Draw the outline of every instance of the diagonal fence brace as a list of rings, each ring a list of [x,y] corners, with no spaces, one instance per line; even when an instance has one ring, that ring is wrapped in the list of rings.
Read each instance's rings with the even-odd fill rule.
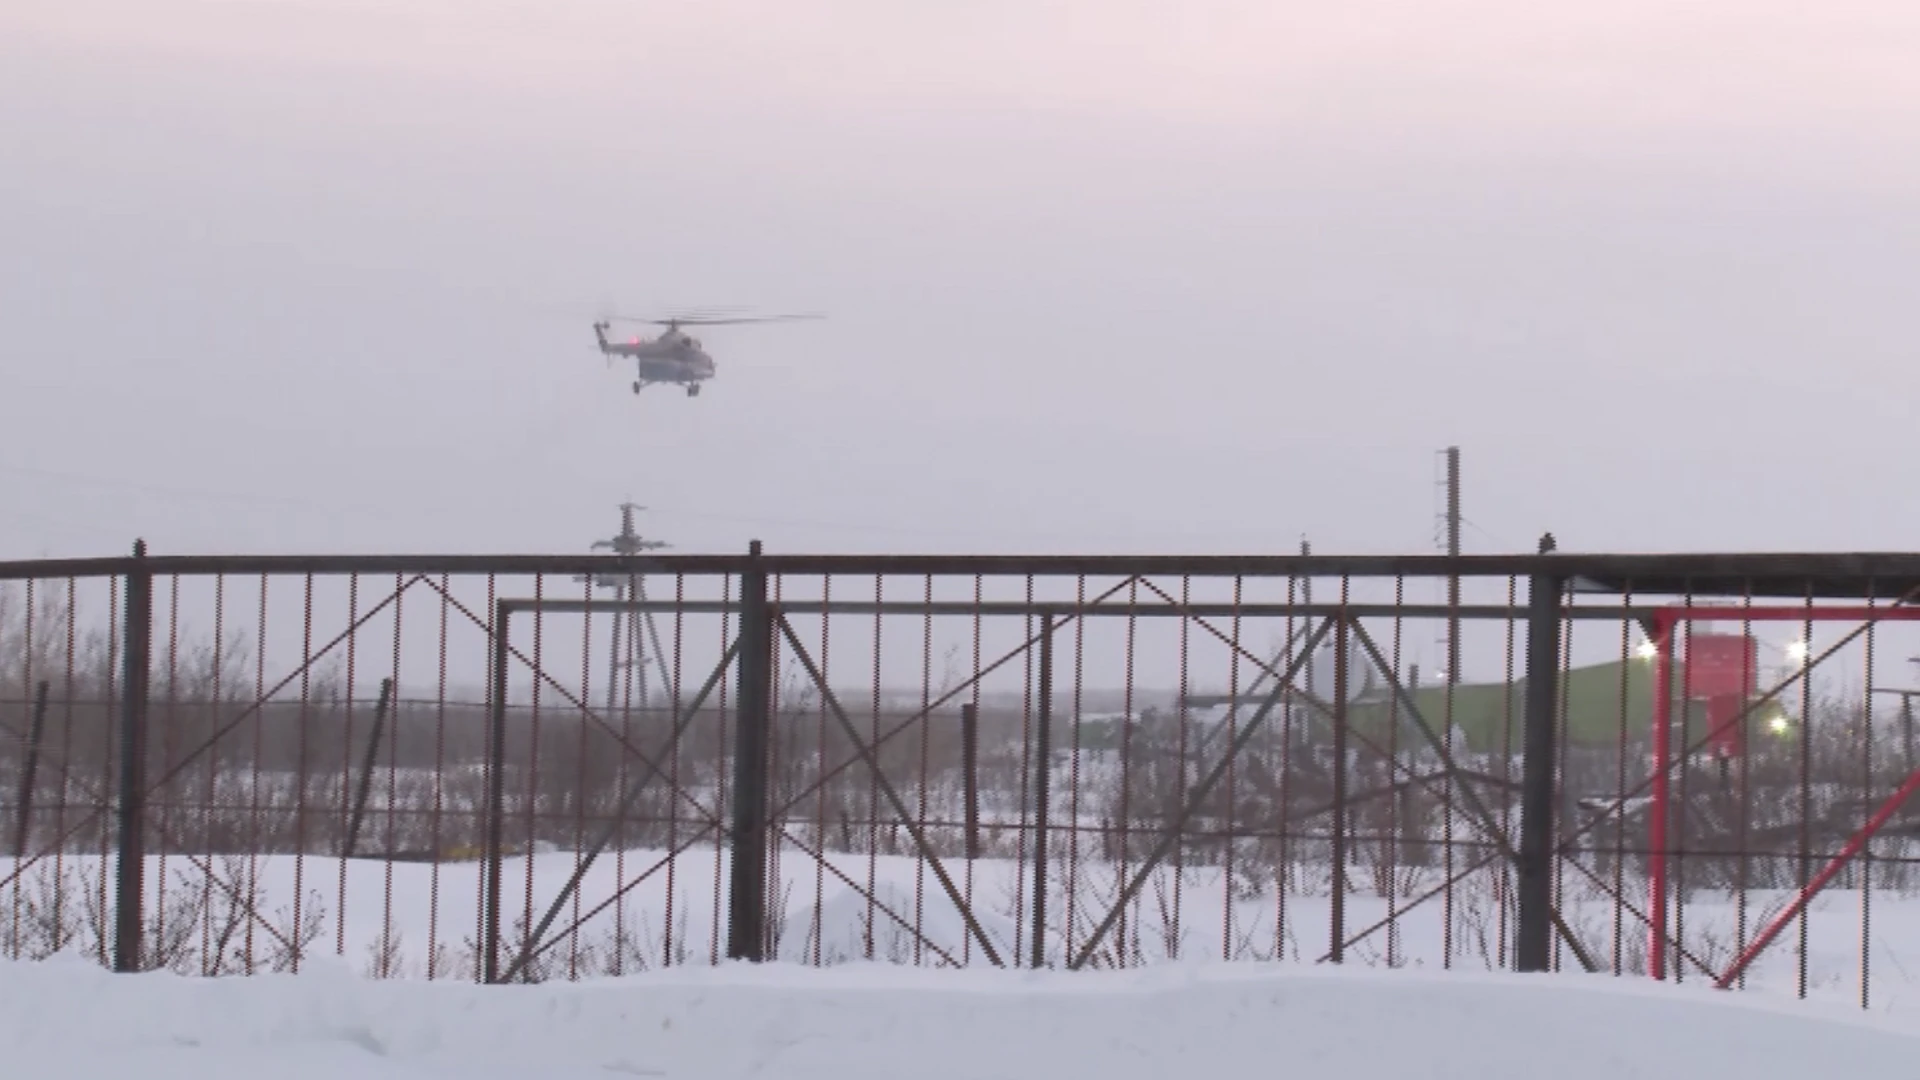
[[[665,775],[663,769],[582,698],[531,659],[525,652],[510,642],[495,640],[495,647],[509,658],[519,660],[545,685],[553,690],[572,711],[578,712],[582,719],[596,727],[624,750],[656,772]],[[432,581],[427,581],[428,587],[443,596],[449,604],[492,639],[498,633],[488,621],[479,617],[468,606]],[[719,819],[715,813],[683,788],[676,787],[673,792],[698,813],[704,815],[707,823],[718,825]]]
[[[1166,828],[1150,853],[1115,899],[1110,909],[1069,964],[1069,970],[1078,970],[1090,959],[1104,937],[1121,917],[1150,875],[1181,839],[1187,824],[1252,736],[1262,727],[1273,709],[1289,691],[1294,680],[1309,661],[1315,648],[1337,621],[1336,615],[1324,618],[1303,644],[1301,651],[1278,677],[1276,685],[1244,728],[1240,730],[1210,772],[1193,790],[1177,816]]]
[[[1354,630],[1376,667],[1386,677],[1398,701],[1403,703],[1430,744],[1441,756],[1445,766],[1439,776],[1415,781],[1432,791],[1435,780],[1450,777],[1468,779],[1460,785],[1460,790],[1473,807],[1468,817],[1488,835],[1510,861],[1517,861],[1517,853],[1505,835],[1494,824],[1465,771],[1460,768],[1413,702],[1358,619],[1344,609],[1329,617],[1344,621]],[[1260,670],[1257,682],[1269,676],[1279,677],[1279,671],[1241,645],[1236,638],[1223,632],[1202,616],[1192,615],[1194,621]],[[1597,965],[1574,935],[1557,908],[1550,909],[1550,918],[1564,941],[1587,972],[1598,971]],[[1326,718],[1335,719],[1333,709],[1315,695],[1298,687],[1284,688],[1290,695],[1298,698]],[[1385,757],[1393,769],[1414,776],[1412,769],[1397,762],[1372,740],[1354,733],[1364,745]],[[1185,606],[1151,581],[1143,581],[1147,588],[1178,610]],[[1310,653],[1313,645],[1306,645],[1302,651]]]
[[[634,889],[645,883],[661,870],[665,869],[692,847],[717,831],[713,825],[699,825],[693,833],[657,858],[653,864],[633,878],[628,880],[611,894],[535,948],[529,962],[545,954],[569,935],[579,930],[603,911],[621,901]]]
[[[1920,788],[1920,770],[1915,770],[1848,841],[1846,845],[1814,876],[1789,905],[1778,914],[1714,982],[1715,988],[1724,990],[1730,987],[1748,967],[1853,858],[1863,851],[1871,840]]]
[[[1920,586],[1916,586],[1873,614],[1758,696],[1731,716],[1708,728],[1702,736],[1690,744],[1684,744],[1665,765],[1654,768],[1648,776],[1623,792],[1616,803],[1574,831],[1563,843],[1575,842],[1597,829],[1616,814],[1624,814],[1627,802],[1648,791],[1665,778],[1669,780],[1682,763],[1728,733],[1747,723],[1750,718],[1805,678],[1810,678],[1816,668],[1849,644],[1887,619],[1887,613],[1911,607],[1920,600]],[[1741,608],[1729,608],[1730,612],[1743,612]]]
[[[649,761],[650,770],[633,779],[623,794],[614,816],[608,821],[523,945],[518,955],[501,978],[502,982],[510,983],[537,953],[541,939],[558,916],[561,909],[579,887],[593,863],[610,842],[631,808],[645,791],[656,774],[665,775]],[[719,683],[739,651],[741,641],[736,637],[690,704],[683,709],[678,699],[674,699],[674,724],[662,756],[672,754],[684,733]]]
[[[788,827],[781,825],[778,830],[786,840],[803,854],[811,858],[845,885],[855,894],[913,936],[919,944],[936,954],[950,966],[957,968],[964,966],[945,949],[927,937],[921,930],[876,897],[866,888],[831,863],[823,849],[816,849],[796,837]],[[816,912],[816,930],[819,925]]]
[[[879,736],[872,746],[875,751],[938,710],[975,687],[995,671],[1019,658],[1039,644],[1045,632],[1029,635],[1025,640],[912,714]],[[779,818],[824,787],[842,772],[851,767],[857,759],[850,759],[819,775],[771,813],[770,818]],[[1092,598],[1081,609],[1104,602],[1136,582],[1145,582],[1136,575],[1128,578]],[[1053,627],[1053,632],[1057,632],[1083,615],[1070,608]]]
[[[1358,620],[1349,620],[1364,650],[1387,682],[1395,698],[1407,712],[1429,745],[1441,759],[1444,775],[1460,775],[1461,771],[1454,757],[1407,691],[1373,639]],[[1500,855],[1518,865],[1519,855],[1509,836],[1501,829],[1471,783],[1460,783],[1457,789],[1465,803],[1469,819],[1494,843]],[[1556,930],[1587,973],[1598,971],[1597,965],[1566,922],[1557,905],[1549,905],[1548,913]]]
[[[821,694],[822,700],[866,763],[875,782],[919,850],[923,853],[939,882],[984,953],[996,967],[1005,967],[1004,963],[967,903],[891,782],[887,779],[873,750],[860,738],[858,730],[847,715],[805,646],[784,615],[776,613],[775,619],[780,629]]]

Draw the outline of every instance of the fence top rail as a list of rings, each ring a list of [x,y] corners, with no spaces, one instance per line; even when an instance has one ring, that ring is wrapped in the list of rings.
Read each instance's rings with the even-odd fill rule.
[[[1484,578],[1550,576],[1567,581],[1575,591],[1653,596],[1898,599],[1920,591],[1920,553],[1647,553],[1625,554],[1558,552],[1546,554],[1439,555],[1046,555],[682,554],[663,555],[541,554],[196,555],[47,559],[0,562],[0,580],[107,577],[143,572],[164,576],[259,575],[616,575],[645,574],[724,575],[756,570],[786,575],[1052,577],[1070,576],[1376,578]]]

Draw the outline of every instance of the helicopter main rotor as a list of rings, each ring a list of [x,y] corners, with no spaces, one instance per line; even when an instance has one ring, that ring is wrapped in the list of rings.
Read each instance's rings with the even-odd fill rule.
[[[727,316],[691,315],[663,318],[648,318],[611,315],[602,321],[634,323],[674,328],[682,326],[711,326],[794,321],[818,319],[820,315],[807,313],[764,316]]]

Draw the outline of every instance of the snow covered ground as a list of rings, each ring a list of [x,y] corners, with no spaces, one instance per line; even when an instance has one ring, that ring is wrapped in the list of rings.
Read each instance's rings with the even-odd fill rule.
[[[1483,935],[1501,930],[1478,893],[1463,889],[1454,915],[1455,971],[1439,971],[1444,908],[1433,900],[1399,916],[1393,963],[1381,943],[1353,951],[1344,970],[1312,962],[1325,943],[1329,898],[1309,886],[1286,897],[1285,963],[1270,963],[1280,910],[1274,890],[1230,901],[1216,866],[1180,874],[1180,955],[1167,948],[1160,890],[1128,922],[1141,940],[1133,971],[994,971],[968,943],[963,921],[922,865],[906,857],[833,856],[831,871],[799,853],[783,853],[779,964],[715,964],[724,864],[710,847],[682,853],[671,889],[657,852],[613,852],[587,875],[580,907],[565,906],[540,984],[475,987],[463,941],[474,933],[479,868],[274,857],[254,863],[261,916],[250,949],[260,975],[111,975],[100,968],[85,915],[102,863],[67,858],[68,951],[44,961],[0,961],[0,1060],[8,1075],[213,1080],[243,1077],[699,1077],[1099,1077],[1118,1080],[1213,1068],[1221,1076],[1281,1068],[1349,1080],[1535,1076],[1603,1080],[1726,1071],[1745,1080],[1816,1075],[1907,1075],[1920,1055],[1920,998],[1907,971],[1920,950],[1920,902],[1892,891],[1873,896],[1872,1007],[1859,1008],[1861,893],[1832,892],[1816,905],[1807,949],[1810,1001],[1796,1001],[1792,934],[1765,957],[1741,994],[1611,975],[1490,975]],[[1009,959],[1022,937],[1009,902],[1019,867],[985,861],[952,867],[962,886],[971,877],[979,921]],[[542,910],[576,866],[573,852],[552,852],[505,863],[509,919]],[[0,900],[0,942],[31,952],[53,879],[34,870]],[[177,856],[151,863],[152,912],[173,912],[205,888],[204,876]],[[180,946],[179,971],[205,971],[204,939],[222,923],[217,903],[162,937]],[[312,930],[298,974],[273,974],[273,934],[291,930],[295,895]],[[1727,932],[1725,897],[1703,896],[1687,907],[1688,933],[1697,946]],[[873,934],[879,963],[863,962],[869,874],[875,896],[926,934],[916,968],[912,932],[878,915]],[[1049,920],[1054,963],[1070,906],[1082,938],[1103,897],[1071,907],[1060,880]],[[1568,904],[1570,917],[1604,953],[1611,903],[1590,899]],[[1349,897],[1349,926],[1359,928],[1386,911],[1378,896]],[[1112,869],[1092,865],[1076,887],[1098,893]],[[1753,893],[1751,925],[1777,897]],[[578,935],[558,932],[590,912]],[[609,977],[610,947],[626,961]]]
[[[840,1080],[1099,1076],[1108,1080],[1273,1073],[1365,1080],[1555,1076],[1559,1080],[1725,1075],[1751,1080],[1816,1076],[1903,1076],[1920,1056],[1920,1015],[1857,1010],[1595,976],[1508,976],[1179,963],[1137,971],[1087,974],[917,970],[886,965],[685,968],[574,984],[499,986],[365,979],[339,959],[316,962],[303,974],[206,979],[165,973],[115,977],[84,961],[0,962],[0,1056],[8,1075],[161,1080],[380,1078],[769,1077]]]
[[[1505,924],[1483,873],[1458,890],[1451,916],[1439,898],[1413,906],[1336,968],[1314,963],[1326,946],[1330,899],[1308,864],[1289,891],[1229,889],[1218,866],[1160,875],[1128,915],[1131,971],[992,970],[925,865],[910,857],[832,854],[829,867],[790,849],[780,858],[777,962],[756,968],[721,962],[725,855],[705,845],[682,852],[670,879],[659,851],[611,852],[587,872],[578,902],[563,905],[533,985],[472,985],[478,864],[397,864],[317,858],[213,859],[221,887],[182,855],[149,861],[149,916],[175,971],[111,976],[98,963],[101,859],[75,856],[32,868],[0,893],[0,947],[31,957],[57,928],[66,948],[49,960],[0,960],[0,1065],[5,1075],[213,1080],[244,1077],[680,1077],[1157,1078],[1196,1068],[1226,1077],[1272,1068],[1349,1080],[1555,1076],[1569,1080],[1683,1076],[1721,1070],[1746,1080],[1833,1075],[1908,1076],[1920,1047],[1920,899],[1900,890],[1829,891],[1813,906],[1805,952],[1809,1001],[1795,1001],[1798,940],[1789,932],[1756,965],[1744,993],[1716,993],[1692,970],[1685,985],[1657,985],[1640,976],[1489,974]],[[1025,957],[1017,863],[987,860],[948,865],[1001,957]],[[1058,965],[1068,931],[1080,942],[1110,899],[1114,869],[1094,862],[1052,879],[1047,954]],[[505,860],[506,920],[542,913],[578,864],[572,851]],[[1737,931],[1726,894],[1701,891],[1684,910],[1689,945],[1718,967]],[[1604,967],[1610,962],[1612,902],[1591,891],[1569,891],[1565,911]],[[1350,932],[1387,915],[1385,898],[1357,889],[1346,902]],[[286,959],[276,940],[305,925],[299,974],[273,973]],[[1629,918],[1622,923],[1623,967],[1638,971],[1644,941]],[[258,921],[219,897],[252,875]],[[864,961],[869,891],[907,925],[873,914],[874,963]],[[1749,893],[1749,932],[1783,895]],[[1870,1007],[1859,1007],[1862,977],[1872,986]]]
[[[319,958],[345,964],[358,973],[422,980],[473,979],[480,893],[479,863],[419,864],[286,856],[196,862],[178,855],[148,860],[148,915],[175,971],[273,971],[301,923],[302,971]],[[611,851],[591,865],[576,896],[557,913],[538,961],[540,978],[561,980],[712,963],[725,954],[726,859],[710,845],[698,845],[667,861],[662,850]],[[826,865],[787,844],[781,852],[774,899],[779,958],[827,966],[866,959],[870,926],[873,959],[929,968],[991,967],[928,866],[912,857],[830,853]],[[1284,895],[1269,882],[1229,890],[1219,865],[1157,870],[1107,942],[1126,932],[1128,967],[1210,959],[1314,965],[1328,951],[1331,905],[1325,868],[1302,863]],[[1510,966],[1511,905],[1497,902],[1491,873],[1472,874],[1452,892],[1415,903],[1439,878],[1431,871],[1388,903],[1361,874],[1344,901],[1347,935],[1380,927],[1347,951],[1347,966],[1482,971]],[[1817,897],[1809,913],[1805,955],[1806,991],[1811,999],[1859,1008],[1864,980],[1870,1010],[1920,999],[1920,897],[1905,890],[1832,888]],[[45,859],[0,890],[0,956],[44,956],[56,922],[67,948],[99,948],[100,874],[110,865],[96,857],[68,856],[58,865]],[[947,861],[947,869],[1003,961],[1023,963],[1030,949],[1030,866],[1007,860]],[[1716,972],[1787,898],[1785,891],[1749,891],[1744,916],[1726,891],[1700,890],[1674,914],[1692,955]],[[1601,968],[1644,971],[1647,937],[1643,923],[1569,869],[1562,910]],[[1070,876],[1057,866],[1049,881],[1047,952],[1053,964],[1064,963],[1068,934],[1079,945],[1111,905],[1117,868],[1089,861]],[[515,952],[529,911],[537,922],[577,868],[576,853],[560,851],[503,860],[504,926],[508,954]],[[1786,931],[1749,971],[1748,988],[1793,995],[1801,975],[1798,926]],[[225,896],[241,894],[251,873],[258,920],[239,919]],[[1690,961],[1679,969],[1689,983],[1704,974]],[[1645,886],[1627,882],[1627,896],[1642,902]],[[219,886],[208,885],[202,864],[221,874]]]

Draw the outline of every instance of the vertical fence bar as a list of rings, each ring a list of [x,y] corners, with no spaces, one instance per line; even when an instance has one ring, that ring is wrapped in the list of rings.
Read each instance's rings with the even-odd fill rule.
[[[1860,910],[1858,1000],[1863,1010],[1871,1007],[1871,926],[1874,852],[1870,841],[1861,848],[1859,874]],[[1863,807],[1869,805],[1873,790],[1874,754],[1874,699],[1872,689],[1874,677],[1875,642],[1875,626],[1869,622],[1865,633],[1863,662],[1864,678],[1861,749],[1861,800]],[[1873,600],[1870,594],[1868,602],[1871,609]]]
[[[977,769],[978,711],[981,694],[979,674],[982,663],[982,621],[980,606],[983,600],[984,581],[982,575],[975,575],[973,583],[974,609],[971,620],[971,670],[974,674],[971,690],[970,715],[973,719],[969,755],[974,767],[969,772],[974,795],[969,802],[973,825],[968,838],[969,851],[965,872],[965,903],[969,911],[976,911],[976,868],[973,862],[981,856],[978,839],[978,786]],[[961,965],[970,965],[974,942],[970,934],[963,938]],[[1012,961],[1017,966],[1017,943]]]
[[[869,776],[866,807],[867,855],[865,896],[867,900],[862,926],[864,959],[871,962],[875,957],[875,929],[878,918],[878,861],[882,841],[879,820],[880,784]],[[874,574],[874,612],[872,630],[871,682],[869,743],[878,750],[882,732],[883,690],[884,621],[879,606],[884,600],[884,576]]]
[[[492,984],[498,980],[500,959],[504,821],[505,817],[505,747],[508,711],[510,611],[503,600],[496,599],[494,609],[491,705],[486,767],[487,801],[485,820],[482,921],[483,949],[482,982]]]
[[[757,818],[763,845],[761,857],[763,872],[756,890],[760,915],[756,922],[757,950],[750,958],[756,960],[776,959],[773,921],[784,916],[785,904],[776,905],[774,898],[783,894],[780,847],[786,831],[785,816],[789,807],[773,805],[772,784],[789,765],[783,758],[794,741],[790,731],[798,717],[792,714],[779,678],[785,641],[772,621],[783,603],[785,575],[777,573],[768,574],[768,617],[767,706],[764,725],[763,756],[756,770],[762,809]],[[814,687],[815,691],[831,685],[823,668]],[[742,717],[758,719],[763,714],[756,712]]]
[[[1082,574],[1076,583],[1073,629],[1073,679],[1071,697],[1071,732],[1067,754],[1066,858],[1063,877],[1062,932],[1063,957],[1071,968],[1075,951],[1076,901],[1081,894],[1080,883],[1083,865],[1080,853],[1080,840],[1083,827],[1081,813],[1085,752],[1084,748],[1086,620],[1083,609],[1086,593],[1085,578]]]
[[[440,955],[438,947],[441,931],[440,904],[445,846],[443,832],[446,809],[448,678],[448,634],[451,600],[449,576],[442,573],[439,584],[439,613],[437,643],[437,700],[435,716],[433,795],[429,817],[430,838],[429,849],[431,859],[428,888],[427,949],[426,979],[432,982],[440,973]],[[349,677],[346,698],[352,702],[352,681]]]
[[[815,796],[813,843],[820,856],[814,860],[813,909],[810,917],[808,962],[815,967],[821,966],[823,958],[825,884],[830,832],[828,820],[829,784],[821,783]],[[816,776],[824,776],[830,767],[829,748],[832,735],[829,726],[832,716],[827,692],[818,695],[815,735],[817,751]],[[831,688],[829,661],[830,632],[834,618],[830,610],[822,610],[819,645],[819,665],[825,690]],[[823,607],[831,604],[833,575],[821,575]]]
[[[51,681],[42,678],[36,686],[31,724],[18,800],[14,848],[16,860],[21,863],[25,861],[28,842],[40,751],[43,744]]]
[[[541,771],[542,699],[546,684],[543,650],[549,621],[544,607],[546,574],[537,571],[533,576],[529,670],[528,749],[519,767],[524,773],[524,814],[525,838],[520,849],[525,872],[521,880],[522,915],[516,919],[520,951],[530,950],[533,915],[537,847],[542,815]],[[396,610],[396,633],[394,639],[393,671],[398,674],[402,639]]]
[[[915,832],[922,837],[926,836],[930,791],[932,723],[928,714],[932,703],[932,662],[933,618],[931,612],[934,578],[926,574],[923,585],[923,598],[927,607],[922,617],[922,646],[921,657],[922,683],[916,725],[919,730],[919,771],[915,817]],[[913,904],[913,965],[918,968],[924,960],[925,932],[925,880],[931,851],[924,845],[915,844]]]
[[[146,783],[146,741],[151,642],[152,574],[140,564],[126,575],[123,633],[124,688],[121,703],[121,740],[115,911],[114,971],[123,973],[140,971],[142,958],[144,863],[144,826]],[[143,560],[147,552],[144,540],[136,540],[133,550],[135,560]]]
[[[1047,852],[1050,799],[1053,639],[1054,615],[1050,611],[1042,613],[1037,677],[1038,699],[1033,767],[1034,805],[1033,883],[1031,900],[1030,965],[1035,970],[1046,966],[1046,918],[1048,881]]]
[[[757,565],[741,573],[738,685],[736,712],[728,936],[728,959],[764,960],[768,836],[767,821],[767,793],[772,682],[772,613],[768,605],[768,573]],[[750,555],[757,559],[762,552],[760,541],[750,544]]]
[[[1348,752],[1349,718],[1347,714],[1350,642],[1348,620],[1343,610],[1335,625],[1334,685],[1333,691],[1331,854],[1329,931],[1330,935],[1329,962],[1343,964],[1346,935],[1345,924],[1346,875],[1348,852]],[[1343,579],[1343,605],[1346,591]]]
[[[1521,809],[1521,834],[1517,854],[1515,968],[1521,972],[1546,972],[1551,964],[1556,735],[1563,583],[1556,575],[1537,575],[1530,580],[1524,715]],[[1552,549],[1551,536],[1542,539],[1542,554]]]

